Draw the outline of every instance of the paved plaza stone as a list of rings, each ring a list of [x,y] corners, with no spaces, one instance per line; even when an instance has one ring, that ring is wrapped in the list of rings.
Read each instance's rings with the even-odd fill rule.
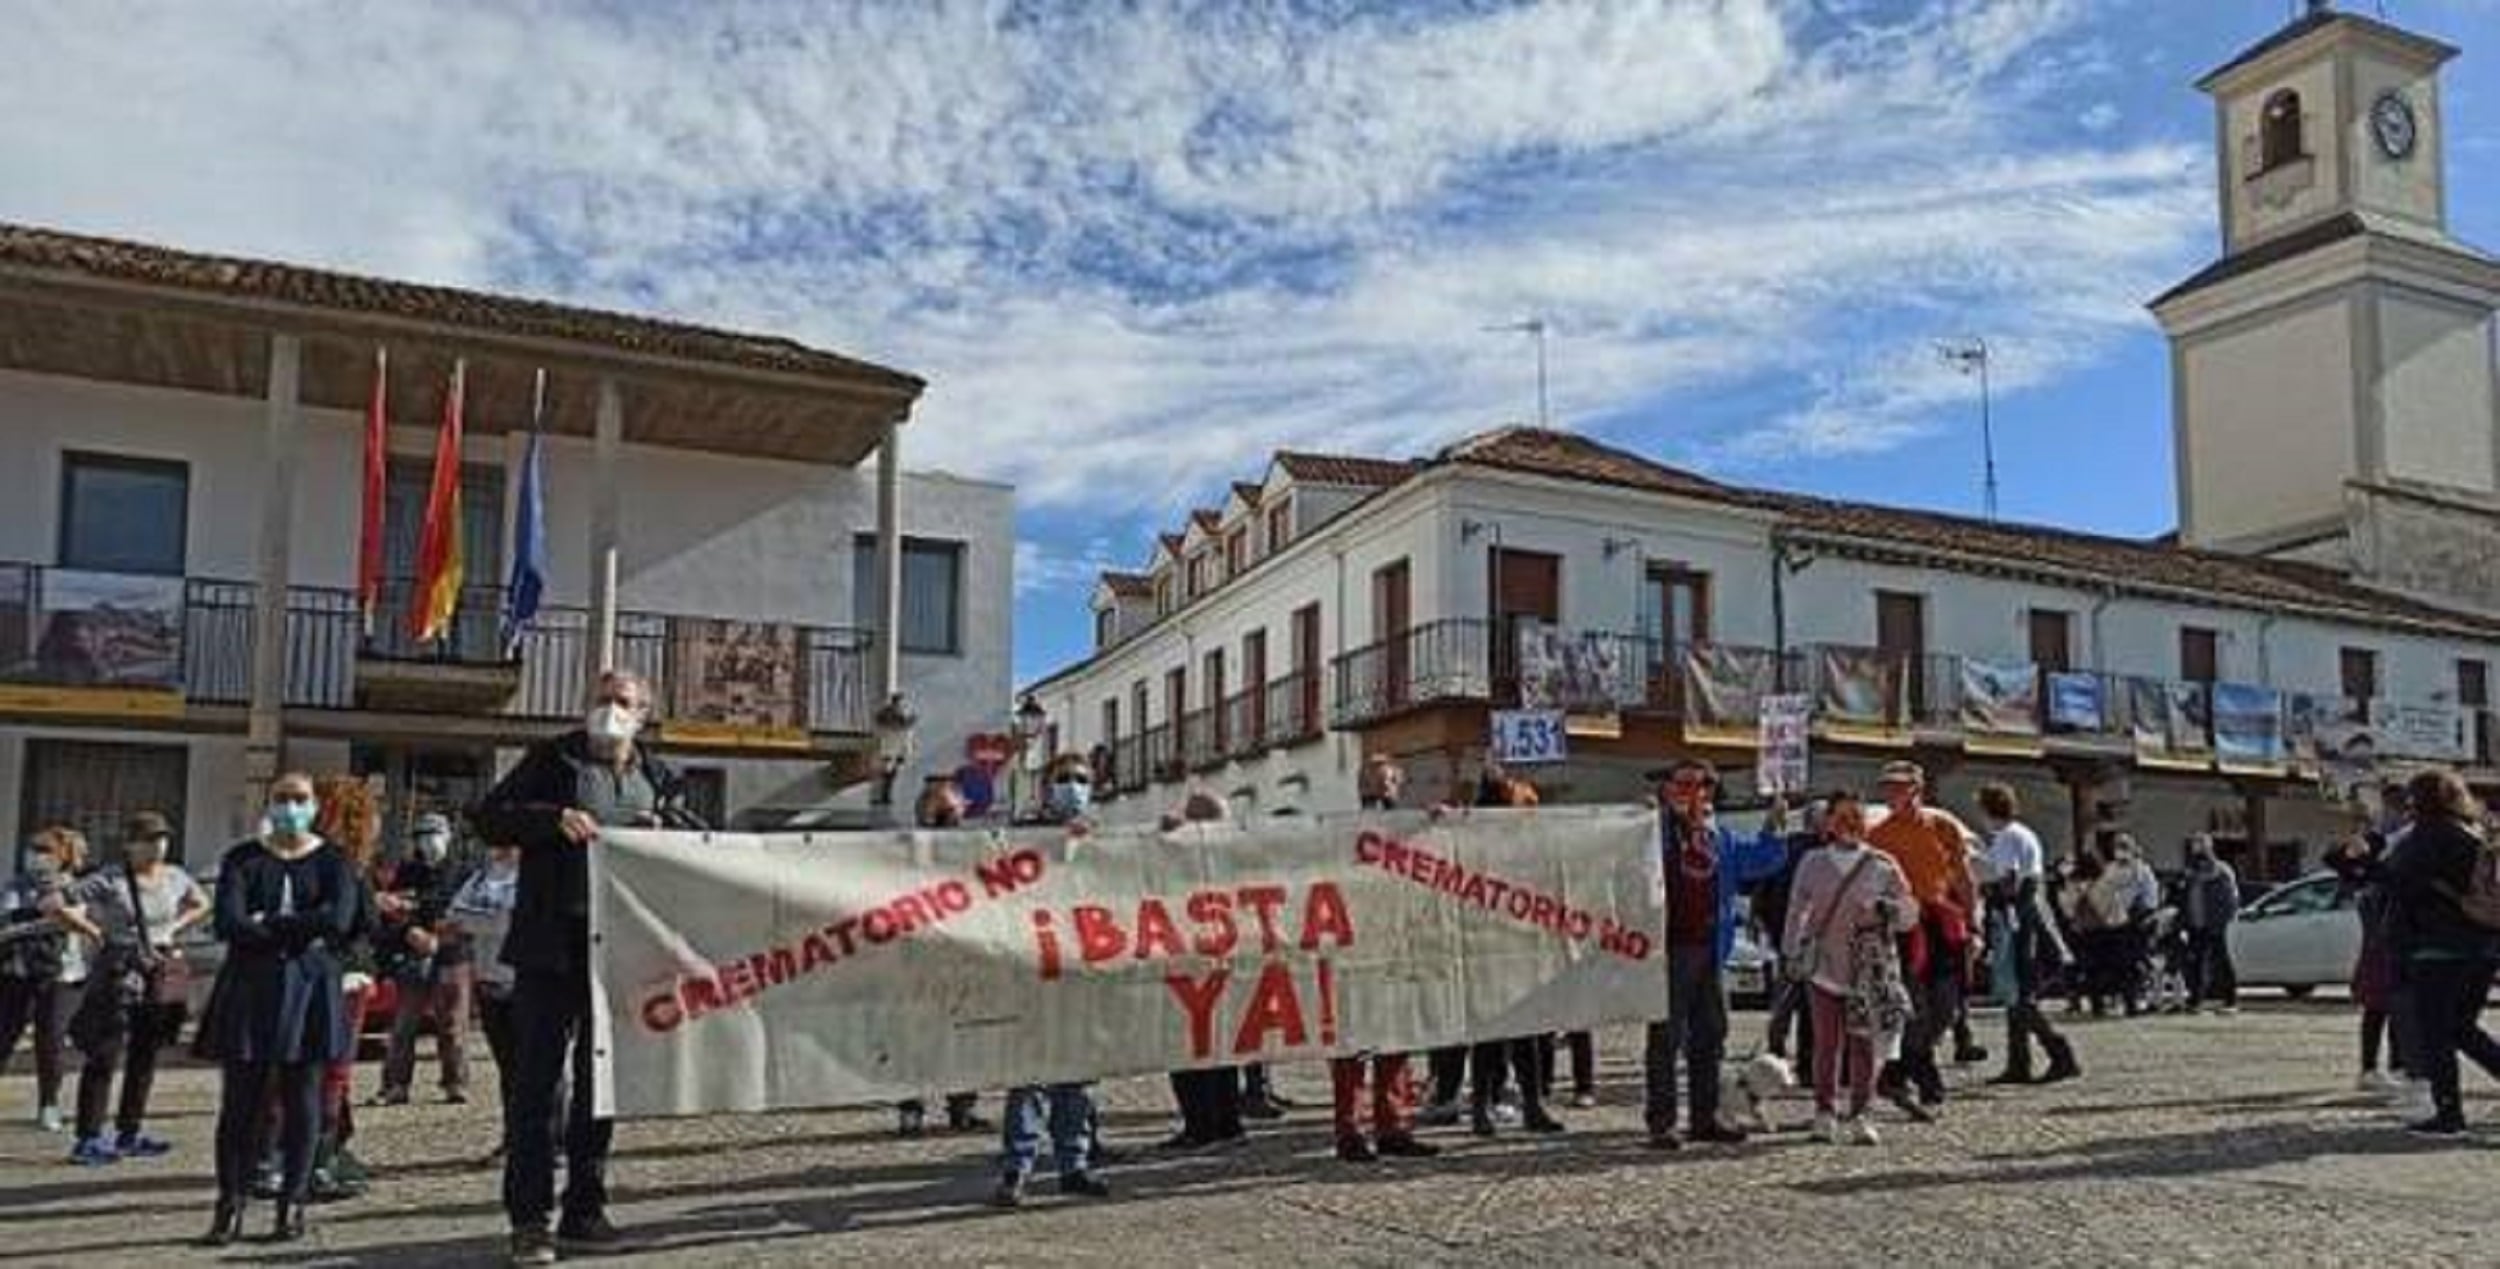
[[[1107,1204],[1062,1200],[1040,1179],[1033,1206],[1014,1214],[986,1208],[994,1140],[942,1135],[897,1141],[885,1109],[681,1120],[621,1126],[615,1168],[619,1222],[650,1237],[635,1264],[1416,1264],[1512,1262],[1791,1265],[1865,1264],[2500,1263],[2500,1098],[2469,1068],[2469,1111],[2484,1139],[2464,1146],[2415,1142],[2352,1086],[2354,1015],[2336,1003],[2260,1005],[2239,1016],[2085,1022],[2073,1028],[2091,1076],[2055,1089],[1987,1090],[1981,1069],[1962,1071],[1944,1122],[1918,1128],[1885,1111],[1880,1148],[1829,1147],[1805,1139],[1806,1102],[1778,1106],[1790,1130],[1742,1147],[1653,1155],[1640,1145],[1638,1036],[1627,1029],[1602,1035],[1602,1107],[1567,1113],[1569,1136],[1478,1141],[1459,1131],[1435,1132],[1443,1158],[1356,1167],[1334,1161],[1317,1066],[1281,1071],[1281,1087],[1305,1105],[1234,1152],[1173,1158],[1151,1148],[1168,1130],[1168,1094],[1161,1078],[1114,1081],[1103,1090],[1108,1133],[1126,1159],[1110,1173],[1119,1195]],[[179,1143],[173,1157],[89,1172],[62,1163],[67,1143],[25,1125],[29,1081],[21,1069],[0,1084],[0,1260],[37,1264],[210,1263],[449,1265],[495,1263],[503,1245],[496,1173],[477,1164],[496,1134],[492,1103],[360,1109],[358,1148],[378,1172],[370,1197],[315,1210],[310,1240],[289,1248],[242,1245],[216,1257],[186,1245],[207,1223],[214,1072],[187,1067],[164,1077],[154,1129]],[[1760,1014],[1737,1017],[1740,1046],[1757,1032]]]

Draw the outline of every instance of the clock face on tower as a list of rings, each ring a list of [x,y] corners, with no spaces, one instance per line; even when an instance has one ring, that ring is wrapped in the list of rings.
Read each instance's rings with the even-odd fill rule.
[[[2390,91],[2379,96],[2373,103],[2370,114],[2371,133],[2382,154],[2391,159],[2402,160],[2409,157],[2415,149],[2418,129],[2415,116],[2407,99],[2400,92]]]

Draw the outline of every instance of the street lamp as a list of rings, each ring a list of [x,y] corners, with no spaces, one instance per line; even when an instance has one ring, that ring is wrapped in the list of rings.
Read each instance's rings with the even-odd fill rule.
[[[1021,807],[1023,774],[1030,764],[1034,745],[1043,735],[1047,720],[1047,711],[1034,696],[1028,693],[1013,714],[1013,731],[1016,741],[1014,762],[1010,772],[1008,815],[1011,823]]]
[[[891,694],[871,717],[880,767],[876,804],[883,809],[883,817],[890,823],[893,786],[900,772],[916,755],[915,729],[918,719],[907,703],[904,694],[899,691]]]

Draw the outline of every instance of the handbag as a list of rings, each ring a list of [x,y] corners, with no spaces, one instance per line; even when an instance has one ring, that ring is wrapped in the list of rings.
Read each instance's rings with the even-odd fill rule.
[[[124,877],[132,906],[133,924],[138,936],[137,946],[130,971],[142,979],[130,1003],[188,1007],[191,983],[190,965],[178,947],[169,946],[161,951],[155,949],[149,933],[142,896],[134,872],[125,866]]]
[[[1814,964],[1818,959],[1819,943],[1829,930],[1841,907],[1841,900],[1848,895],[1861,874],[1874,861],[1871,848],[1861,847],[1862,855],[1845,875],[1826,910],[1821,915],[1793,955],[1782,962],[1781,973],[1783,980],[1793,983],[1803,983],[1811,978]]]

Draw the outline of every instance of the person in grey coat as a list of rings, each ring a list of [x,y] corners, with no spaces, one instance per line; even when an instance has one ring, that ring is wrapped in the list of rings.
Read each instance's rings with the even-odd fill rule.
[[[2210,1003],[2225,1014],[2236,1013],[2236,978],[2228,944],[2228,932],[2240,908],[2240,894],[2234,869],[2215,855],[2212,838],[2202,833],[2188,839],[2187,868],[2181,887],[2178,910],[2186,954],[2187,1008],[2200,1012]]]

